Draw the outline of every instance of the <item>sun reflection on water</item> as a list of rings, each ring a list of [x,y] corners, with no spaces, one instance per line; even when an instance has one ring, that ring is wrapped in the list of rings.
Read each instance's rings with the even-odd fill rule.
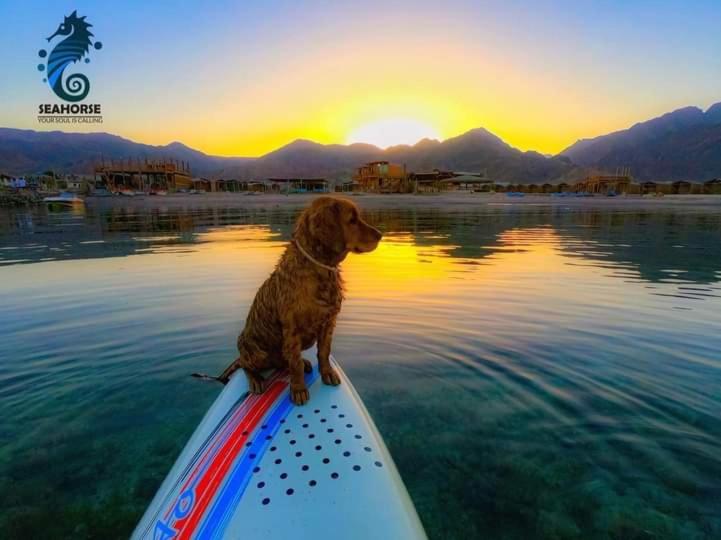
[[[516,211],[500,209],[454,213],[390,210],[368,212],[369,219],[385,232],[376,252],[349,256],[342,265],[347,292],[334,339],[334,352],[362,396],[391,451],[431,537],[568,537],[581,530],[594,537],[702,537],[721,532],[714,497],[721,477],[720,440],[721,256],[717,245],[720,217],[631,213],[555,213],[539,208]],[[235,355],[235,340],[256,290],[272,270],[292,234],[294,210],[200,209],[180,212],[119,211],[87,214],[0,213],[0,320],[5,338],[0,341],[0,430],[9,442],[0,448],[0,509],[0,526],[37,538],[50,530],[69,538],[81,523],[96,537],[129,533],[178,452],[218,392],[214,386],[189,381],[188,372],[221,370]],[[57,515],[45,494],[77,509],[71,514]],[[107,515],[119,516],[119,522],[104,526]]]

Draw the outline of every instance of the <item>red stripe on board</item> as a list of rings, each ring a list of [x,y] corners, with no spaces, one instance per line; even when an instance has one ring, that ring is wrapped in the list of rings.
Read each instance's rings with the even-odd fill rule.
[[[167,509],[163,519],[167,520],[171,513],[174,509],[178,499],[185,491],[202,468],[205,463],[212,457],[215,450],[226,438],[227,431],[236,429],[233,425],[239,417],[244,416],[248,411],[261,397],[253,394],[248,394],[246,398],[233,413],[230,418],[225,421],[223,426],[219,432],[215,434],[213,441],[209,444],[196,464],[190,472],[186,474],[186,480],[178,491],[171,503],[167,505]],[[284,370],[277,370],[268,380],[268,386],[287,374]]]
[[[189,476],[168,508],[165,517],[167,519],[174,507],[180,494],[184,493],[187,488],[217,447],[221,444],[229,430],[235,430],[233,424],[238,418],[249,414],[255,404],[260,400],[261,396],[252,394],[249,394],[247,399],[236,410],[231,417],[225,424],[220,433],[216,434],[215,439],[207,449],[204,454]],[[270,386],[286,374],[284,370],[277,370],[269,379],[267,384]]]
[[[255,429],[277,398],[288,387],[286,382],[275,382],[261,395],[261,399],[251,410],[230,436],[203,475],[195,489],[196,499],[190,514],[174,524],[173,528],[178,531],[177,540],[188,539],[195,530],[206,509],[209,502],[222,482],[235,459],[249,436],[236,435],[246,430],[250,433]]]

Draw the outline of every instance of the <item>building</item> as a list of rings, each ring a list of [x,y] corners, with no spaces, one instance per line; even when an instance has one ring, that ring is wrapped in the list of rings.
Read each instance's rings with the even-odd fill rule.
[[[7,175],[0,174],[0,185],[8,188],[17,189],[22,189],[28,187],[28,181],[23,177],[18,178]]]
[[[358,192],[362,191],[361,186],[358,182],[351,180],[345,180],[340,183],[336,183],[335,190],[337,192]]]
[[[474,174],[466,173],[452,176],[438,181],[443,191],[460,191],[488,192],[493,191],[494,183],[490,180],[479,174]]]
[[[670,192],[672,194],[690,194],[692,190],[692,183],[685,181],[676,181],[671,183]]]
[[[55,183],[58,189],[65,189],[69,191],[80,191],[89,189],[89,184],[92,184],[92,178],[71,174],[62,176],[56,179]]]
[[[432,171],[426,172],[413,172],[408,175],[409,183],[412,191],[417,192],[439,192],[442,188],[441,181],[452,178],[456,175],[451,171],[444,171],[437,169],[433,169]]]
[[[215,183],[215,191],[220,192],[235,192],[248,191],[248,182],[235,179],[218,179]]]
[[[628,193],[631,183],[631,176],[627,174],[619,175],[600,175],[588,177],[574,186],[574,191],[579,192],[583,192],[595,194],[621,194]]]
[[[193,183],[188,162],[172,160],[140,160],[134,161],[129,159],[117,161],[103,162],[95,167],[95,183],[97,187],[105,187],[112,192],[135,191],[151,193],[161,191],[174,191],[192,188]]]
[[[640,194],[644,195],[646,194],[659,193],[659,187],[657,183],[652,181],[645,181],[640,184]]]
[[[215,181],[200,177],[202,178],[193,178],[191,181],[191,185],[192,189],[199,191],[210,192],[215,191],[214,186],[215,188]]]
[[[200,177],[202,178],[192,178],[192,186],[194,190],[209,192],[236,192],[249,191],[249,182],[232,179],[208,179]]]
[[[411,192],[405,165],[392,164],[387,161],[374,161],[357,168],[352,180],[358,183],[362,191],[376,193],[406,193]]]
[[[495,183],[487,178],[486,173],[453,171],[447,171],[438,169],[434,169],[429,172],[413,172],[408,175],[410,186],[413,192],[431,192],[464,190],[468,191],[485,192],[494,191],[496,187]]]
[[[721,194],[721,178],[715,178],[704,182],[703,187],[703,192],[707,194]]]
[[[308,178],[297,177],[293,178],[268,178],[267,182],[269,190],[284,193],[327,193],[329,190],[329,182],[324,178]]]

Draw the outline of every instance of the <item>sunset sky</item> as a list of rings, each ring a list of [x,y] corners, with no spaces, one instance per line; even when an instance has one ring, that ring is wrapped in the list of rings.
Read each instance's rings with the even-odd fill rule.
[[[165,144],[177,140],[210,154],[258,156],[300,137],[323,143],[368,142],[383,145],[414,142],[421,137],[450,138],[475,127],[484,127],[518,148],[554,154],[578,139],[605,133],[686,105],[706,107],[721,99],[721,1],[565,1],[323,2],[227,1],[210,3],[159,1],[103,2],[73,1],[0,1],[3,30],[0,34],[0,127],[47,129],[36,122],[37,105],[59,102],[36,69],[39,51],[64,17],[74,10],[87,17],[104,48],[90,53],[91,63],[78,68],[91,79],[91,92],[85,103],[101,103],[105,120],[102,127],[80,127],[77,131],[105,131],[150,144]]]

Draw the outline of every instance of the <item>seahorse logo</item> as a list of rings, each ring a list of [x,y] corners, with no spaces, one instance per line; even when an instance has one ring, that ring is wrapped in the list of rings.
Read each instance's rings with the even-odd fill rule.
[[[57,36],[66,36],[53,47],[49,53],[43,48],[38,53],[40,58],[47,58],[47,63],[40,63],[37,67],[39,71],[46,71],[47,75],[43,82],[47,82],[55,94],[60,98],[69,102],[77,102],[82,100],[88,95],[90,88],[90,83],[87,77],[81,73],[76,73],[66,76],[65,72],[68,67],[84,58],[84,63],[90,63],[88,56],[91,45],[98,51],[103,47],[100,41],[91,42],[93,35],[89,30],[92,25],[85,21],[86,17],[78,17],[76,10],[70,15],[65,17],[54,34],[47,38],[48,43]]]

